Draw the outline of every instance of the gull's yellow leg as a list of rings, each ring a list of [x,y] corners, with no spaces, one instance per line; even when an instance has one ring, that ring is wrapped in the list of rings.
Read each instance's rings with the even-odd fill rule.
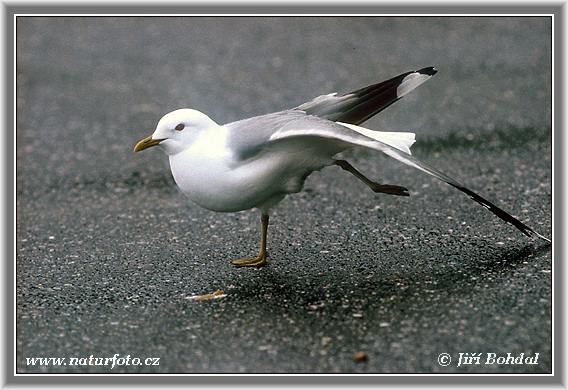
[[[239,267],[249,266],[250,267],[259,267],[267,264],[267,255],[266,246],[267,232],[269,221],[269,216],[262,213],[261,218],[261,240],[259,253],[257,257],[253,258],[245,258],[233,260],[231,263]]]

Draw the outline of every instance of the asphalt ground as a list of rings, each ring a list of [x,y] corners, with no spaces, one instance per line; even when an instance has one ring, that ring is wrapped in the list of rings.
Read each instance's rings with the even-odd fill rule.
[[[310,176],[302,193],[286,198],[272,213],[269,234],[269,265],[260,269],[235,269],[228,261],[257,252],[258,212],[220,213],[204,210],[184,199],[171,178],[165,155],[156,149],[134,155],[133,143],[152,132],[161,115],[181,107],[198,108],[220,123],[291,107],[324,93],[349,91],[414,69],[435,65],[440,73],[365,125],[378,130],[417,132],[414,154],[482,193],[544,235],[551,237],[551,22],[543,18],[26,18],[17,20],[17,284],[17,372],[42,372],[257,373],[538,373],[551,372],[551,249],[508,226],[453,188],[375,152],[349,152],[345,157],[371,178],[410,188],[409,199],[375,194],[336,166]],[[116,354],[141,358],[160,357],[159,366],[36,366],[25,363],[28,357],[111,357]],[[537,365],[457,365],[459,352],[539,355]],[[206,302],[187,298],[221,289],[227,296]],[[451,354],[450,366],[440,366],[438,355]],[[352,355],[364,351],[367,361],[356,361]]]

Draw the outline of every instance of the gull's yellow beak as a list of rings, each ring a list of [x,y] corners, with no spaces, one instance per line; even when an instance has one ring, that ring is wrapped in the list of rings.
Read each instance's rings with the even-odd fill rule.
[[[159,144],[163,139],[152,140],[152,136],[148,136],[137,143],[134,148],[134,152],[138,152],[151,147]]]

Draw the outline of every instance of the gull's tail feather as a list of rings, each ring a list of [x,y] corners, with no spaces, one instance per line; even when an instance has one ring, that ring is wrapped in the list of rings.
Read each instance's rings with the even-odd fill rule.
[[[410,148],[415,142],[415,134],[408,132],[385,132],[377,131],[359,126],[341,122],[336,123],[349,128],[365,136],[381,142],[391,146],[406,153],[411,154]]]
[[[358,125],[375,115],[389,106],[432,77],[438,71],[433,67],[428,67],[415,71],[407,72],[385,81],[339,96],[335,93],[318,97],[295,108],[304,111],[308,114],[316,116],[333,121],[338,121],[346,123]]]

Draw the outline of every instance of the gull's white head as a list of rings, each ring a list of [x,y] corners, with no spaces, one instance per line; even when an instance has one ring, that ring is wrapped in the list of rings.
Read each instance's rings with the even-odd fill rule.
[[[174,155],[188,148],[199,135],[208,130],[218,127],[216,123],[206,115],[197,110],[189,109],[178,109],[163,116],[158,123],[154,132],[152,135],[141,140],[135,145],[134,150],[136,152],[143,150],[156,145],[161,146],[168,155]]]

